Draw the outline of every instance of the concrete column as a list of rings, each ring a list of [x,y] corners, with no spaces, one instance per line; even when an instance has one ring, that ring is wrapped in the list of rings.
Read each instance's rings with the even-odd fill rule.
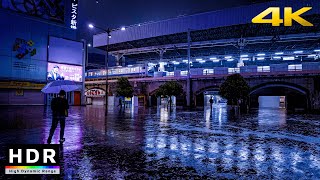
[[[144,67],[145,65],[145,74],[147,77],[148,73],[148,63],[146,61]]]
[[[164,67],[164,63],[162,63],[163,61],[163,54],[167,51],[164,49],[159,49],[158,53],[159,53],[160,58],[159,63],[160,67],[159,65],[159,70],[157,71],[162,72],[165,70]]]
[[[132,99],[132,106],[137,107],[139,105],[138,102],[138,96],[133,96]]]
[[[148,96],[148,99],[149,107],[153,106],[152,105],[152,97],[150,96]]]
[[[187,56],[188,60],[188,70],[187,87],[186,95],[187,101],[187,106],[190,107],[191,105],[191,77],[190,70],[191,54],[191,40],[190,31],[192,30],[188,29],[187,35],[188,41],[188,49],[187,53],[188,57]]]
[[[247,44],[246,39],[245,39],[241,37],[238,41],[238,45],[240,50],[239,61],[238,59],[237,67],[245,66],[244,65],[242,58],[240,57],[242,53],[242,51]]]
[[[163,62],[159,62],[159,67],[158,71],[161,72],[162,72],[166,69],[164,67],[165,63]]]
[[[108,107],[113,107],[111,108],[115,107],[116,100],[116,96],[108,96]]]
[[[126,66],[125,59],[125,57],[123,55],[122,58],[120,60],[120,65],[122,66]]]
[[[241,67],[245,65],[244,64],[243,61],[241,57],[240,56],[237,64],[237,67]]]
[[[82,39],[84,49],[83,47],[83,57],[82,66],[83,70],[82,75],[82,79],[81,96],[81,105],[86,105],[85,87],[85,72],[86,66],[88,63],[88,47],[86,41],[87,40]]]
[[[116,61],[116,66],[122,66],[122,62],[121,62],[123,55],[124,54],[117,54],[115,55]]]

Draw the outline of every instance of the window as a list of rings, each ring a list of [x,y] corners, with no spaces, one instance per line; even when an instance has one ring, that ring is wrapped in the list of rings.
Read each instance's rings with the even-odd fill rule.
[[[228,74],[231,74],[240,73],[240,68],[228,68]]]
[[[204,69],[203,71],[203,75],[209,75],[214,73],[214,70],[212,69]]]
[[[270,72],[270,66],[258,66],[257,68],[257,72]]]
[[[174,72],[167,72],[167,75],[165,76],[174,76]]]
[[[181,76],[187,76],[188,75],[188,71],[181,71]]]
[[[288,67],[288,71],[302,71],[302,64],[298,64],[294,65],[289,65]]]

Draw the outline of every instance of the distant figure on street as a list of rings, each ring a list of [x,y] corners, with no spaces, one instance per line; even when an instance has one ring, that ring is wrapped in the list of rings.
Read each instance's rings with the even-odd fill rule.
[[[65,99],[66,93],[64,90],[61,90],[58,97],[52,99],[51,103],[52,115],[52,124],[49,136],[46,143],[51,144],[51,142],[54,132],[57,127],[57,126],[60,121],[60,138],[59,142],[62,143],[65,141],[64,134],[65,124],[65,120],[68,115],[68,111],[69,107],[67,99]]]
[[[211,97],[210,101],[209,99],[210,105],[211,109],[212,108],[213,102],[213,98]]]
[[[119,102],[118,107],[119,105],[122,110],[122,100],[123,99],[119,98]]]

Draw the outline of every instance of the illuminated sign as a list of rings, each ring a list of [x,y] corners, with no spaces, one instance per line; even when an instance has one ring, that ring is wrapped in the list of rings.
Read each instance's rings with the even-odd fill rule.
[[[304,7],[294,12],[292,12],[292,8],[290,7],[285,7],[284,10],[284,17],[282,20],[280,17],[280,8],[278,7],[269,7],[269,8],[265,10],[252,19],[252,23],[260,23],[265,24],[269,23],[273,25],[271,26],[279,26],[282,24],[284,24],[284,26],[292,26],[292,22],[293,20],[303,26],[313,26],[313,24],[302,18],[301,15],[308,11],[312,9],[312,7]],[[269,15],[270,14],[272,15],[271,19],[265,19],[265,17]]]
[[[83,70],[82,66],[78,66],[70,65],[55,63],[48,63],[48,68],[47,79],[48,81],[63,80],[67,80],[79,82],[82,82],[82,70]]]
[[[85,96],[90,97],[100,97],[105,96],[105,90],[94,88],[92,89],[90,89],[85,92]]]
[[[77,21],[78,5],[78,0],[71,0],[71,14],[70,27],[73,29],[77,29]]]

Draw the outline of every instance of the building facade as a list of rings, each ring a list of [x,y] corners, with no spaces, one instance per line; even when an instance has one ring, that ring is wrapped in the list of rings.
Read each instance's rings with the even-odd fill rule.
[[[108,46],[109,53],[116,58],[117,66],[108,68],[109,86],[106,94],[113,94],[112,84],[116,78],[124,76],[128,77],[135,90],[135,96],[145,95],[149,105],[156,105],[156,98],[151,98],[161,83],[172,80],[180,82],[184,86],[185,95],[182,99],[177,101],[188,106],[204,106],[208,101],[208,97],[214,97],[219,90],[219,85],[230,74],[240,73],[248,78],[248,82],[252,76],[258,80],[266,75],[269,79],[267,83],[274,83],[270,85],[252,83],[252,88],[258,88],[260,92],[252,91],[252,106],[257,106],[260,96],[278,96],[279,104],[282,97],[287,96],[288,107],[300,108],[295,98],[299,92],[304,109],[320,109],[318,78],[320,67],[319,25],[320,21],[319,3],[315,0],[297,1],[279,0],[256,4],[174,18],[162,21],[139,24],[113,30],[111,34],[112,38],[108,42],[106,33],[97,34],[93,36],[93,47],[104,49]],[[278,7],[282,9],[289,6],[296,11],[304,7],[313,7],[310,11],[304,13],[302,17],[311,22],[313,26],[302,26],[298,23],[294,23],[291,27],[280,26],[275,28],[270,24],[255,24],[250,20],[268,7]],[[86,86],[88,90],[92,88],[104,88],[107,71],[103,69],[86,71]],[[308,90],[302,90],[305,85],[300,79],[306,76],[310,86]],[[275,79],[279,76],[284,76],[288,78],[294,75],[294,80],[289,82],[284,79]]]
[[[2,0],[0,3],[0,17],[2,17],[0,24],[2,28],[0,35],[1,42],[0,47],[0,105],[41,105],[48,104],[51,96],[42,93],[41,90],[49,81],[48,77],[51,66],[55,63],[70,65],[75,65],[83,71],[84,61],[83,51],[85,50],[83,42],[76,41],[76,26],[74,26],[76,19],[73,12],[77,10],[77,1],[72,0],[62,1],[57,1],[53,0],[47,1],[39,1],[38,4],[31,4],[26,1],[17,2],[13,1]],[[83,94],[82,90],[83,79],[82,72],[77,76],[81,76],[77,82],[79,85],[79,91],[68,94],[70,104],[80,105]],[[82,54],[78,57],[75,64],[73,59],[61,62],[59,58],[69,54]],[[67,46],[61,46],[60,42],[66,42]],[[59,51],[59,48],[64,48],[64,52]],[[69,74],[66,78],[72,80]],[[53,50],[50,55],[50,46]]]

